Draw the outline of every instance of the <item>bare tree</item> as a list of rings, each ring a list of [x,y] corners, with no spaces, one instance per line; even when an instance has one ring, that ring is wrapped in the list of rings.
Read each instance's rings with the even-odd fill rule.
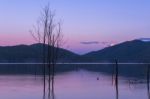
[[[42,14],[41,15],[40,21],[37,22],[37,26],[34,26],[33,31],[30,31],[33,37],[38,43],[42,43],[43,45],[42,51],[43,53],[43,67],[44,89],[44,93],[43,98],[45,99],[45,94],[46,90],[45,85],[46,87],[46,74],[48,74],[48,88],[49,86],[48,98],[54,98],[54,96],[51,96],[50,93],[51,90],[54,90],[54,82],[55,66],[58,58],[59,48],[61,44],[62,39],[61,22],[55,22],[55,12],[50,9],[49,5],[47,5],[43,10]]]

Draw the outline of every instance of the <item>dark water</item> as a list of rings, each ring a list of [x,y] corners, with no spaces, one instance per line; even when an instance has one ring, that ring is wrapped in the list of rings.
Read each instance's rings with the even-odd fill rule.
[[[57,72],[55,75],[54,92],[55,99],[150,99],[149,96],[149,89],[147,77],[147,65],[122,65],[118,66],[118,83],[116,86],[115,81],[115,74],[113,65],[81,65],[77,65],[73,66],[67,65],[69,66],[60,66],[56,68]],[[0,73],[1,73],[0,78],[0,99],[42,99],[43,95],[43,77],[40,72],[41,72],[41,68],[40,66],[22,65],[1,65],[0,68],[1,68]],[[7,74],[7,70],[8,68],[8,72]]]

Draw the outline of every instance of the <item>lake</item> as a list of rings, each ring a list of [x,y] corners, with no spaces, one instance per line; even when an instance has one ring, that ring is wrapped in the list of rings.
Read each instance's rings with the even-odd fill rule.
[[[145,70],[146,67],[141,66],[137,65],[135,66],[131,65],[135,68],[128,68],[127,72],[129,73],[125,72],[125,66],[127,69],[128,65],[120,67],[119,71],[118,81],[118,85],[115,85],[115,82],[113,77],[109,70],[106,69],[109,68],[113,67],[109,65],[103,67],[105,67],[106,68],[101,68],[104,66],[99,66],[95,65],[95,67],[82,65],[78,66],[76,64],[76,68],[67,70],[63,69],[63,73],[62,71],[55,74],[53,95],[55,99],[150,99],[149,96],[149,86],[146,79],[145,78],[147,77],[142,74],[144,73],[140,73],[136,75],[137,72],[133,73],[134,69],[139,70]],[[27,67],[29,70],[25,69],[30,72],[22,74],[16,73],[17,70],[19,73],[19,69],[15,70],[11,64],[6,66],[0,66],[0,68],[9,67],[13,68],[12,72],[10,68],[8,74],[5,73],[1,73],[0,78],[0,98],[3,99],[42,99],[43,97],[43,76],[39,73],[38,75],[38,70],[41,70],[37,68],[37,75],[34,75],[30,73],[32,68]],[[10,74],[13,73],[14,69],[16,74]],[[94,69],[90,69],[92,68],[96,68],[96,70]],[[136,69],[138,68],[136,67],[140,68],[142,69]],[[138,76],[141,74],[143,76]],[[86,69],[84,68],[82,67],[86,67]],[[20,64],[19,67],[21,67]],[[47,92],[46,95],[48,94]]]

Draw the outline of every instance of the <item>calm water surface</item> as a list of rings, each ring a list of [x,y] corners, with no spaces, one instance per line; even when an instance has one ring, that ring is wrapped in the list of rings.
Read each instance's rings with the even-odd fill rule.
[[[114,84],[113,83],[112,77],[111,75],[107,75],[97,72],[92,72],[84,70],[80,70],[78,71],[74,71],[70,72],[60,73],[55,76],[55,80],[54,91],[55,99],[116,99],[116,88]],[[13,76],[5,75],[1,75],[0,78],[0,99],[42,99],[43,93],[43,80],[42,76],[37,76],[25,75],[19,76],[15,75]],[[126,79],[128,78],[119,77],[118,93],[119,99],[149,99],[148,96],[148,91],[147,84],[145,83],[134,83],[132,80],[135,78]]]

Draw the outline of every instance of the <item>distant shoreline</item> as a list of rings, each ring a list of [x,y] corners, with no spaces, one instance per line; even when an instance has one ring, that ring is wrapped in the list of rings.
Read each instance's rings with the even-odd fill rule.
[[[114,65],[112,64],[117,64],[115,63],[108,62],[108,63],[103,62],[99,63],[95,63],[83,62],[84,63],[80,62],[82,63],[55,63],[59,65],[59,64],[62,65],[82,65],[86,64],[89,65],[87,64],[92,65],[98,65],[98,64],[102,65],[106,65],[109,64],[107,65],[111,64]],[[36,64],[39,65],[46,64],[50,64],[48,63],[29,63],[25,62],[21,63],[20,62],[18,63],[0,63],[0,65],[6,65],[4,64],[9,65],[14,65],[12,64],[17,65],[18,65],[21,64],[19,65],[23,64],[36,65]],[[134,63],[130,62],[118,62],[118,64],[123,65],[136,65],[136,64],[140,65],[141,63],[141,65],[150,64],[150,63],[144,63],[132,62]]]

